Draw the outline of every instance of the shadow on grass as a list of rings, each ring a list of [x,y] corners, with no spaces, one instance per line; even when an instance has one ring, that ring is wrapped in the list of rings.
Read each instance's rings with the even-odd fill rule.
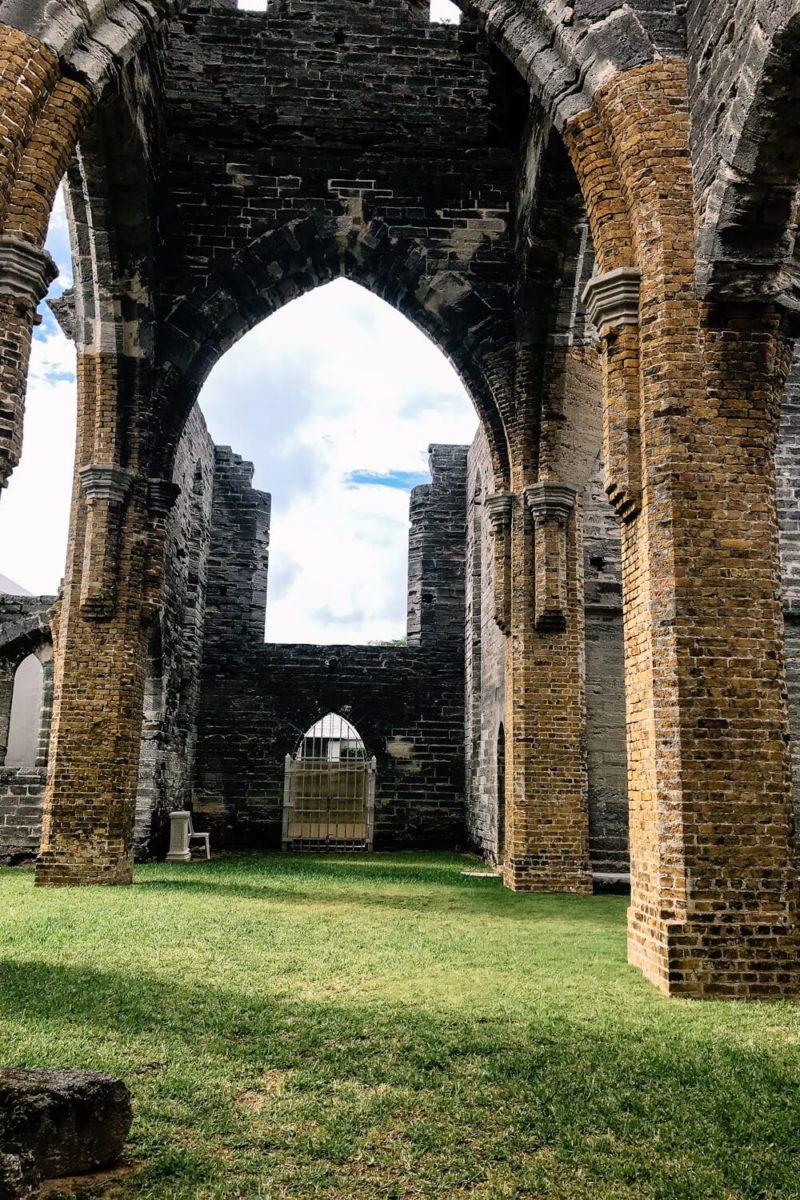
[[[220,875],[216,877],[143,879],[135,880],[134,887],[144,889],[148,894],[194,896],[211,899],[215,897],[251,901],[269,901],[286,905],[303,904],[318,908],[360,906],[412,912],[429,913],[442,898],[441,894],[426,897],[407,891],[395,895],[371,886],[375,878],[357,880],[358,888],[348,879],[333,880],[342,888],[302,889],[291,885],[295,876],[266,877],[263,884],[236,883]],[[453,892],[452,905],[461,907],[472,915],[484,915],[511,921],[530,922],[559,919],[579,924],[607,923],[610,915],[623,923],[627,900],[622,897],[594,897],[545,894],[541,893],[515,894],[503,888],[499,881],[465,880],[466,885]],[[621,924],[620,936],[624,938],[624,930]]]
[[[273,1100],[271,1149],[291,1154],[294,1172],[328,1154],[334,1166],[359,1151],[366,1130],[381,1121],[411,1146],[408,1171],[477,1172],[511,1161],[509,1177],[539,1188],[538,1165],[543,1149],[554,1155],[563,1179],[576,1178],[575,1189],[551,1194],[583,1196],[602,1183],[604,1195],[690,1200],[787,1198],[797,1196],[799,1098],[796,1049],[780,1054],[736,1043],[723,1026],[694,1028],[679,1021],[660,1022],[654,1012],[606,1011],[591,1021],[574,1019],[543,1006],[526,1017],[441,1012],[421,998],[406,1004],[359,999],[304,1002],[222,985],[38,962],[0,964],[2,1013],[46,1031],[48,1060],[23,1065],[69,1065],[72,1044],[95,1047],[96,1067],[105,1067],[102,1033],[111,1030],[131,1040],[126,1080],[136,1093],[139,1087],[136,1038],[158,1037],[169,1070],[179,1071],[183,1120],[201,1122],[232,1108],[230,1081],[259,1080],[267,1069],[293,1074],[287,1097]],[[302,1105],[303,1121],[322,1130],[317,1141],[283,1122],[283,1105]],[[169,1142],[171,1117],[152,1099],[147,1120],[164,1124],[161,1141]],[[377,1098],[374,1107],[360,1108],[353,1099],[366,1093]],[[97,1035],[87,1043],[86,1026]]]
[[[416,884],[432,887],[460,887],[478,883],[495,882],[500,886],[500,879],[494,876],[485,881],[472,879],[462,874],[463,869],[478,865],[475,860],[442,854],[428,856],[409,853],[407,857],[394,854],[384,857],[379,854],[347,855],[303,855],[274,852],[253,856],[230,855],[208,862],[202,860],[184,865],[165,864],[170,869],[200,871],[216,877],[243,872],[252,875],[257,873],[265,879],[281,880],[296,877],[319,883],[359,883],[370,886],[388,883],[400,887]]]

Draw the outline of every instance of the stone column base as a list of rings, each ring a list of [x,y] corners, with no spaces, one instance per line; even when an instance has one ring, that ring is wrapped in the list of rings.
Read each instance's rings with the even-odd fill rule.
[[[551,854],[536,856],[520,858],[506,858],[503,869],[503,881],[505,886],[511,890],[521,892],[592,894],[593,884],[590,865],[582,863],[566,862],[558,867],[554,865]]]
[[[126,885],[132,883],[133,869],[132,856],[111,863],[97,864],[60,860],[55,854],[45,853],[38,858],[34,885],[48,887],[89,886],[105,886]]]
[[[687,921],[661,921],[632,907],[628,911],[628,960],[667,995],[701,999],[736,999],[743,1000],[795,998],[800,995],[800,926],[783,922],[760,921],[756,913],[749,922],[745,914],[709,914],[703,919],[697,916]]]

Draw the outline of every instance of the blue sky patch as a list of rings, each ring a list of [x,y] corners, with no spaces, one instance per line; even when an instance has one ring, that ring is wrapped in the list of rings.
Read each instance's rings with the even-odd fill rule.
[[[382,473],[365,470],[356,470],[348,473],[346,477],[346,483],[351,486],[362,485],[380,486],[398,490],[410,492],[415,486],[431,483],[430,473],[397,470],[386,473]]]

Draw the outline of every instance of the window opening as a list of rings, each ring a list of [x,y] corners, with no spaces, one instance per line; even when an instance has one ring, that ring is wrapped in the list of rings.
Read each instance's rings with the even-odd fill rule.
[[[31,654],[22,661],[15,672],[12,695],[8,742],[5,766],[19,768],[32,768],[36,766],[39,750],[43,697],[43,667],[36,655]]]
[[[437,24],[460,25],[462,14],[457,5],[449,0],[431,0],[430,7],[430,23]]]

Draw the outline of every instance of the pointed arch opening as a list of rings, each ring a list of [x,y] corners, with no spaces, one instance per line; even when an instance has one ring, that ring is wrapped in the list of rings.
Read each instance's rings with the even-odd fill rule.
[[[472,443],[479,422],[460,373],[442,350],[405,315],[363,285],[342,277],[316,285],[270,314],[227,350],[210,374],[199,397],[200,408],[216,446],[231,446],[253,465],[252,486],[270,496],[268,584],[266,590],[266,640],[272,644],[400,644],[406,637],[409,560],[409,503],[415,488],[430,484],[429,446]]]
[[[505,732],[503,723],[501,722],[498,730],[496,748],[496,850],[497,865],[502,866],[505,860],[506,848],[506,817],[505,804],[506,768]]]

